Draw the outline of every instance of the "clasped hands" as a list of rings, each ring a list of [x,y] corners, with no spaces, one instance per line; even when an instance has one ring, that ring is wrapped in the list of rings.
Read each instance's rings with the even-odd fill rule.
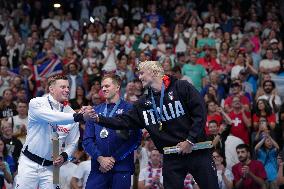
[[[97,119],[98,115],[94,110],[92,106],[82,106],[82,107],[79,111],[78,113],[83,114],[84,120],[94,119],[96,122],[96,117]]]
[[[111,170],[113,167],[115,163],[115,159],[112,157],[106,157],[100,156],[97,158],[97,162],[98,161],[100,165],[99,170],[103,173],[105,173]]]

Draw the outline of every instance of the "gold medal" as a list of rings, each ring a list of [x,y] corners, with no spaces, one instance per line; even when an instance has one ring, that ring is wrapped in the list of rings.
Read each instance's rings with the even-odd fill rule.
[[[161,121],[160,123],[159,121],[159,131],[162,131],[162,126],[163,126]]]

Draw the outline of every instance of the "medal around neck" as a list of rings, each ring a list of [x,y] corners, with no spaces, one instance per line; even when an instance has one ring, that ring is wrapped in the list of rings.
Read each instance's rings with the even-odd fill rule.
[[[100,133],[100,137],[103,138],[107,138],[109,133],[108,134],[108,130],[105,128],[103,128]]]

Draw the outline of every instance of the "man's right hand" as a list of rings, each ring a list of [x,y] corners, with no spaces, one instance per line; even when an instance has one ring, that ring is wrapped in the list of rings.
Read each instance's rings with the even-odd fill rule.
[[[107,157],[99,156],[97,159],[97,160],[99,163],[101,168],[100,168],[102,172],[106,172],[112,169],[115,163],[115,159],[112,157]]]
[[[85,121],[91,119],[95,119],[96,122],[97,115],[95,111],[94,111],[92,106],[83,106],[78,113],[84,114],[83,115]]]

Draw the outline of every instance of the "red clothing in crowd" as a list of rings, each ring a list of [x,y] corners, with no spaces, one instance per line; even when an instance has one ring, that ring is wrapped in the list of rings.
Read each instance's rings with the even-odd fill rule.
[[[200,58],[197,60],[197,64],[200,64],[207,70],[213,71],[214,69],[214,71],[221,70],[221,66],[217,63],[216,59],[210,59],[212,58],[207,59],[203,57],[204,58]]]
[[[265,117],[267,120],[268,124],[275,123],[276,123],[276,115],[274,113],[270,114],[272,115],[266,116]],[[259,124],[259,121],[260,117],[259,117],[255,114],[253,114],[252,121],[253,119],[253,123],[255,123]]]
[[[241,111],[240,113],[236,113],[233,111],[232,110],[229,114],[229,118],[230,117],[232,121],[231,134],[243,140],[245,144],[249,144],[249,131],[243,120],[243,117]],[[246,116],[249,118],[250,118],[250,114],[249,112],[245,112]]]
[[[263,165],[260,161],[256,160],[251,160],[249,164],[248,165],[250,171],[256,176],[261,178],[265,180],[267,176]],[[233,181],[235,185],[241,178],[242,176],[242,171],[241,171],[243,164],[242,162],[235,164],[232,168],[232,172],[234,176],[234,180]],[[244,183],[240,189],[261,189],[261,185],[260,187],[251,177],[247,176],[244,180]]]
[[[241,95],[240,97],[240,101],[242,105],[248,105],[249,107],[250,103],[249,98],[244,95]],[[229,105],[227,106],[231,107],[233,98],[234,98],[234,95],[232,95],[230,96],[225,99],[224,106]]]
[[[205,129],[206,135],[209,135],[209,129],[208,125],[210,121],[215,120],[217,122],[218,126],[219,127],[222,122],[223,119],[221,115],[219,114],[213,114],[211,115],[207,114],[207,119]]]

